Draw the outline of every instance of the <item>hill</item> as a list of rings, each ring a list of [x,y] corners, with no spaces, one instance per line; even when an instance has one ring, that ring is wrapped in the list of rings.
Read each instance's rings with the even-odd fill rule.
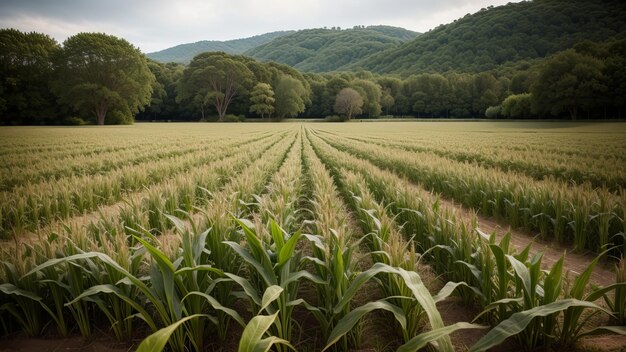
[[[419,34],[402,28],[386,26],[373,26],[365,27],[360,26],[350,29],[313,29],[301,30],[294,33],[277,38],[266,44],[248,50],[244,54],[252,57],[261,61],[273,61],[289,65],[303,71],[312,72],[325,72],[341,70],[343,66],[378,52],[397,47],[401,44],[418,36]]]
[[[231,54],[241,54],[246,51],[253,48],[267,43],[276,38],[293,33],[293,31],[278,31],[246,38],[224,41],[201,41],[193,43],[182,44],[166,49],[157,52],[149,53],[146,56],[156,61],[166,63],[171,62],[188,64],[194,56],[200,53],[210,51],[222,51]]]
[[[558,51],[571,47],[576,43],[584,40],[603,41],[609,38],[626,35],[626,5],[620,1],[610,1],[592,0],[588,1],[536,0],[487,8],[430,31],[409,42],[365,57],[344,67],[351,70],[363,69],[381,73],[398,73],[404,76],[421,72],[443,72],[451,70],[470,72],[478,72],[492,69],[505,64],[525,60],[531,60],[545,57]]]

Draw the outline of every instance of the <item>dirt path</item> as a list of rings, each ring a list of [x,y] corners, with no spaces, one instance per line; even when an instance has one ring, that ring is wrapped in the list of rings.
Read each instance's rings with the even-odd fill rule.
[[[447,199],[441,198],[440,200],[443,205],[454,210],[456,214],[469,221],[474,216],[476,216],[479,230],[487,234],[490,234],[495,231],[497,238],[501,239],[507,232],[511,231],[511,244],[517,251],[521,251],[531,242],[531,256],[539,252],[543,252],[542,266],[545,269],[552,267],[560,258],[565,252],[564,266],[565,270],[570,272],[570,279],[573,279],[584,271],[595,257],[594,255],[576,253],[572,252],[572,249],[558,243],[542,241],[532,234],[526,231],[519,229],[511,229],[510,226],[503,221],[499,221],[477,214],[473,211],[457,203]],[[615,282],[615,274],[613,271],[613,264],[606,261],[600,261],[594,269],[591,278],[591,283],[603,286],[607,286]]]

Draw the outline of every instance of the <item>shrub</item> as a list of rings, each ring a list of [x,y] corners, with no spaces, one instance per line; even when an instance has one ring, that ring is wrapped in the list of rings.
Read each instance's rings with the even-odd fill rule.
[[[345,121],[345,117],[336,115],[329,115],[324,118],[325,123],[326,122],[343,122]]]
[[[497,118],[500,116],[502,108],[499,104],[498,106],[490,106],[486,109],[485,114],[486,117],[489,118]]]
[[[71,117],[67,117],[63,118],[60,122],[61,125],[67,125],[71,126],[84,125],[86,124],[86,121],[79,117],[73,116]]]

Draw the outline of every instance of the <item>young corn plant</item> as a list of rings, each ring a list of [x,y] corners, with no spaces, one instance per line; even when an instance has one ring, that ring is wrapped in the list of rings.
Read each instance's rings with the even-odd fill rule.
[[[265,352],[269,351],[274,345],[279,351],[282,346],[293,350],[297,350],[287,341],[274,336],[270,336],[263,338],[274,324],[278,316],[278,312],[271,315],[258,315],[252,318],[250,322],[246,326],[239,342],[238,352],[260,351]],[[271,301],[266,303],[271,303]]]
[[[596,290],[585,296],[585,288],[599,257],[595,259],[581,275],[577,277],[570,291],[561,299],[561,295],[563,284],[563,258],[556,262],[549,272],[543,273],[538,267],[541,261],[540,255],[536,255],[530,262],[523,262],[512,256],[506,255],[515,275],[516,287],[516,295],[511,298],[502,299],[487,306],[480,316],[505,304],[510,315],[503,320],[475,344],[471,347],[470,351],[484,351],[501,343],[507,338],[515,336],[524,350],[534,350],[541,347],[548,348],[556,346],[563,348],[572,346],[579,338],[599,331],[626,334],[626,327],[601,327],[583,332],[586,323],[591,316],[602,311],[612,317],[611,311],[597,305],[593,302],[612,290],[624,286],[620,283]],[[589,310],[590,314],[584,315],[585,311]]]
[[[319,278],[303,269],[305,262],[301,260],[301,255],[297,247],[299,242],[302,238],[302,234],[298,232],[290,235],[283,230],[276,222],[270,219],[268,234],[263,235],[255,232],[253,225],[245,220],[236,220],[243,231],[247,242],[246,248],[236,242],[225,241],[248,265],[249,279],[230,273],[224,274],[244,289],[238,295],[247,298],[254,309],[252,314],[260,314],[264,309],[270,314],[277,314],[269,330],[272,335],[286,341],[292,341],[294,325],[292,314],[295,307],[300,304],[309,305],[303,300],[298,298],[298,288],[301,280],[306,279],[320,285],[325,283]],[[277,349],[282,351],[284,346],[278,344]],[[272,296],[271,302],[266,301]]]
[[[0,297],[4,297],[0,306],[0,310],[6,316],[10,316],[11,318],[27,336],[38,336],[44,327],[45,315],[49,315],[53,319],[57,316],[57,312],[48,306],[43,297],[39,293],[39,283],[37,279],[33,277],[27,278],[22,278],[17,269],[12,263],[4,262],[2,264],[7,280],[7,282],[0,284]],[[67,334],[67,327],[63,320],[58,323],[60,332]]]
[[[189,235],[183,240],[184,246],[188,249],[187,258],[182,257],[172,263],[165,254],[139,235],[153,238],[149,231],[143,230],[135,233],[135,239],[141,246],[136,249],[142,256],[146,252],[152,261],[149,271],[149,279],[137,277],[108,256],[98,252],[86,252],[50,260],[38,266],[25,275],[26,277],[62,264],[76,264],[86,260],[98,261],[123,278],[113,284],[98,284],[87,289],[66,305],[72,305],[84,300],[96,299],[108,295],[114,295],[132,306],[137,313],[123,318],[128,319],[135,317],[142,319],[153,332],[157,331],[159,325],[167,327],[184,318],[196,314],[206,314],[210,312],[220,311],[226,313],[243,326],[243,320],[234,310],[225,307],[210,295],[214,283],[211,275],[222,277],[223,273],[209,264],[194,261],[205,252],[205,241],[208,231],[196,237]],[[205,323],[196,323],[197,318],[184,325],[183,331],[175,331],[169,343],[173,350],[181,350],[186,348],[188,341],[194,350],[201,350],[204,342]],[[217,326],[218,320],[209,313],[205,319]],[[137,290],[134,295],[128,296],[128,286],[132,286]],[[110,311],[104,313],[110,316]]]
[[[615,322],[619,325],[626,325],[626,287],[621,286],[615,288],[615,291],[613,295],[605,294],[603,296],[604,301],[613,313]],[[621,283],[622,284],[626,283],[626,260],[622,257],[616,265],[615,267],[616,277],[616,283]]]
[[[349,305],[356,291],[366,282],[376,276],[382,274],[396,275],[408,289],[411,295],[393,298],[405,299],[415,301],[423,310],[431,327],[431,331],[411,337],[405,344],[400,347],[398,351],[414,351],[431,343],[440,351],[454,351],[449,335],[453,332],[460,329],[467,329],[484,328],[483,326],[467,323],[459,323],[446,327],[437,308],[436,303],[448,297],[453,291],[456,284],[447,285],[435,296],[431,295],[418,274],[413,271],[407,271],[401,268],[395,268],[383,263],[375,263],[371,268],[357,275],[346,291],[345,294],[335,307],[335,311],[341,311],[345,305]],[[336,323],[328,338],[325,350],[335,347],[346,347],[341,345],[335,346],[344,336],[350,332],[362,317],[374,310],[385,310],[391,313],[402,329],[406,330],[406,316],[402,308],[390,303],[386,297],[377,301],[366,303],[361,306],[349,309]]]

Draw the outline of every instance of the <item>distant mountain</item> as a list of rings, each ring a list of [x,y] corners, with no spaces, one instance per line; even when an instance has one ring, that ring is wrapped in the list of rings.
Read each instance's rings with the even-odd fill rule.
[[[363,69],[381,73],[397,73],[405,76],[421,72],[443,72],[451,70],[470,72],[478,72],[492,69],[510,63],[541,58],[570,47],[583,40],[604,41],[611,37],[626,37],[626,3],[618,0],[535,0],[509,4],[498,7],[490,7],[457,20],[452,23],[440,26],[406,43],[361,58],[341,68],[359,71]]]
[[[201,41],[193,43],[183,44],[166,49],[157,52],[149,53],[146,56],[156,61],[165,63],[171,62],[188,64],[194,56],[200,53],[210,51],[222,51],[231,54],[241,54],[248,50],[267,43],[276,38],[293,33],[295,31],[278,31],[246,38],[224,41]]]
[[[267,43],[248,50],[243,53],[261,61],[273,61],[289,65],[302,71],[315,72],[326,72],[340,70],[346,65],[379,52],[397,47],[409,40],[416,38],[420,34],[402,28],[386,26],[375,26],[363,27],[359,26],[351,29],[310,29],[302,30],[275,39]]]

